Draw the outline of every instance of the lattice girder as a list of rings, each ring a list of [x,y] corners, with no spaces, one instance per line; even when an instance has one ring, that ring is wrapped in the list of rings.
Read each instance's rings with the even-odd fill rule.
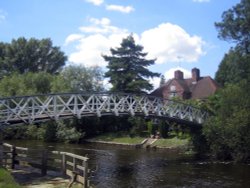
[[[208,113],[197,108],[185,104],[146,95],[116,94],[99,93],[95,94],[87,94],[74,93],[70,94],[56,94],[42,95],[18,97],[0,98],[0,125],[4,125],[24,123],[29,124],[49,119],[53,119],[57,120],[61,118],[69,118],[74,116],[78,118],[81,118],[85,116],[96,116],[100,117],[104,115],[113,115],[117,116],[122,115],[129,115],[133,116],[140,115],[177,120],[181,120],[188,123],[202,124],[208,116]]]

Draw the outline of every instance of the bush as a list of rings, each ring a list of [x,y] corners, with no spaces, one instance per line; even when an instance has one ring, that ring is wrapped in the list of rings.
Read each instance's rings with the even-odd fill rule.
[[[244,81],[236,85],[229,85],[219,93],[219,100],[218,102],[220,105],[216,111],[216,116],[210,118],[205,124],[203,129],[203,133],[210,147],[211,152],[218,158],[223,160],[232,159],[236,161],[247,161],[250,157],[250,113],[249,84]]]

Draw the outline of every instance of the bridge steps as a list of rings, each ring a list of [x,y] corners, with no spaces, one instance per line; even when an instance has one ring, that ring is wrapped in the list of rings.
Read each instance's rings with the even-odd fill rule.
[[[148,138],[144,143],[142,146],[144,148],[150,148],[151,146],[157,139],[153,138]]]

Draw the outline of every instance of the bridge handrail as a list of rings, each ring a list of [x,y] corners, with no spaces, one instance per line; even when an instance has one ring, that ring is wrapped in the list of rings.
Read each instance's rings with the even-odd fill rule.
[[[13,122],[19,120],[28,123],[27,121],[32,122],[41,118],[46,119],[52,118],[56,119],[60,116],[69,117],[76,116],[79,118],[83,116],[94,115],[100,116],[105,115],[111,115],[112,111],[115,115],[124,114],[139,115],[144,114],[145,116],[152,115],[158,117],[168,117],[176,120],[177,118],[185,120],[189,119],[190,122],[198,122],[199,125],[208,116],[208,112],[199,108],[180,101],[165,99],[147,94],[128,93],[106,92],[86,93],[73,92],[71,93],[60,93],[42,94],[21,96],[17,96],[0,98],[0,105],[3,109],[0,109],[0,123]],[[8,120],[3,120],[5,116]]]
[[[206,111],[198,107],[191,104],[187,104],[181,101],[174,100],[170,99],[165,99],[161,97],[154,96],[149,94],[141,93],[132,93],[114,92],[72,92],[62,93],[58,92],[60,93],[54,93],[40,94],[24,95],[5,97],[0,97],[0,100],[16,99],[21,98],[41,97],[44,96],[61,96],[78,95],[86,96],[95,95],[113,95],[130,96],[142,96],[155,99],[159,99],[159,100],[172,102],[182,104],[186,106],[189,106],[195,109]]]

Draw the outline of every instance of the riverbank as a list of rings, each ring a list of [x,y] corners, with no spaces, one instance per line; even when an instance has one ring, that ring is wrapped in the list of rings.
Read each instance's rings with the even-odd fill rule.
[[[175,136],[170,137],[168,138],[164,138],[154,139],[142,137],[130,137],[127,135],[114,134],[108,133],[110,134],[106,134],[94,137],[90,139],[86,139],[87,142],[103,144],[127,146],[128,147],[142,148],[167,149],[169,149],[190,148],[190,140],[186,138],[185,139],[181,139]]]

